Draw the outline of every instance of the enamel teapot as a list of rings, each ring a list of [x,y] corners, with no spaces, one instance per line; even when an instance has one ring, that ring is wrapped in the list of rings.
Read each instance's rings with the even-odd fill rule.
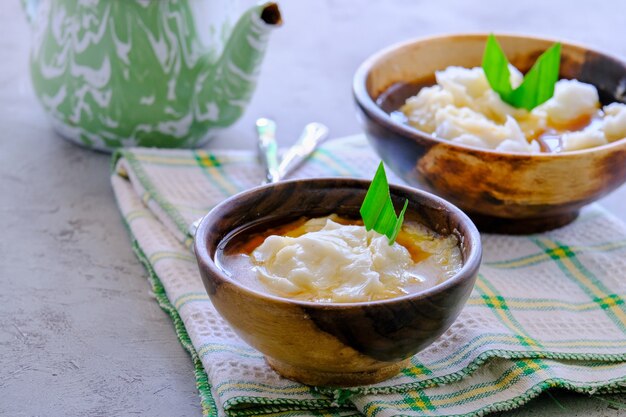
[[[280,11],[274,2],[256,6],[243,13],[235,24],[236,6],[234,0],[22,0],[32,27],[31,74],[35,92],[57,131],[66,138],[83,146],[106,151],[123,146],[149,146],[175,148],[191,148],[203,145],[220,130],[233,124],[242,114],[253,92],[270,31],[281,23]]]

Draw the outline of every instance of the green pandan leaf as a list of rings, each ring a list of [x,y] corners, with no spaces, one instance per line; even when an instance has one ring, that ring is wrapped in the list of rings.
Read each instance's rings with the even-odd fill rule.
[[[389,239],[389,245],[393,244],[401,228],[404,219],[404,215],[408,205],[408,200],[406,200],[399,216],[396,217],[395,210],[391,198],[387,179],[383,164],[381,162],[373,179],[360,209],[360,213],[367,231],[372,230],[384,235]]]
[[[510,79],[509,62],[495,37],[492,33],[488,38],[483,57],[482,66],[491,88],[499,94],[502,100],[517,108],[523,108],[529,111],[551,98],[554,93],[554,86],[558,80],[560,65],[561,43],[555,43],[540,56],[525,76],[522,84],[515,89],[511,87]]]
[[[510,81],[510,76],[509,63],[504,53],[494,35],[490,34],[487,40],[483,56],[482,65],[485,75],[492,89],[502,96],[508,96],[512,91],[512,87]]]
[[[558,81],[560,64],[561,43],[556,43],[547,50],[540,56],[531,69],[525,76],[522,84],[511,93],[512,100],[517,107],[524,108],[530,111],[534,108],[550,99],[553,95],[556,82]]]

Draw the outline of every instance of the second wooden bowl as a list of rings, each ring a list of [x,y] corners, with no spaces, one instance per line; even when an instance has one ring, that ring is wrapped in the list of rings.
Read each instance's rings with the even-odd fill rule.
[[[353,90],[367,137],[383,160],[393,171],[410,184],[437,194],[464,209],[483,231],[510,233],[532,233],[563,226],[576,218],[581,207],[598,199],[617,188],[626,181],[626,139],[590,149],[556,154],[526,154],[498,152],[451,143],[394,120],[389,115],[390,108],[382,108],[376,100],[391,87],[433,80],[435,71],[454,65],[470,68],[480,66],[487,34],[441,36],[415,40],[392,46],[372,56],[361,65],[354,77]],[[605,103],[626,100],[626,66],[624,62],[600,52],[573,44],[562,43],[561,78],[573,78],[595,85]],[[511,63],[523,71],[527,71],[540,54],[552,44],[554,40],[512,35],[496,35]],[[400,107],[411,94],[410,89],[399,88],[391,106]]]

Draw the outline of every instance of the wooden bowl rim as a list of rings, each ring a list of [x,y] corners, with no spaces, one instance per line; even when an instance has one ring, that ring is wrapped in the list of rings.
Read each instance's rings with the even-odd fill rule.
[[[326,188],[358,188],[367,190],[371,181],[361,179],[337,177],[289,180],[257,187],[239,193],[223,201],[212,209],[202,220],[195,234],[194,245],[195,253],[199,266],[215,276],[221,281],[231,284],[247,295],[261,299],[271,303],[296,306],[310,309],[341,310],[366,307],[383,306],[396,303],[411,302],[427,298],[445,291],[466,281],[471,280],[478,271],[482,257],[482,247],[479,231],[467,215],[457,207],[451,203],[430,193],[410,187],[390,184],[391,194],[401,192],[407,195],[419,204],[428,203],[430,207],[444,209],[447,215],[455,216],[466,229],[468,233],[463,234],[461,230],[457,231],[462,236],[462,244],[467,245],[469,253],[461,268],[456,274],[439,284],[422,291],[388,299],[370,301],[346,303],[330,303],[314,302],[291,299],[252,289],[225,274],[216,264],[207,247],[207,237],[210,224],[221,219],[232,211],[231,206],[241,199],[253,199],[268,189],[303,184],[307,185],[306,189],[316,186],[321,189]]]
[[[378,63],[386,59],[398,50],[429,41],[448,39],[464,40],[480,38],[485,39],[491,34],[484,32],[472,32],[468,33],[460,33],[436,35],[416,38],[396,43],[380,50],[369,57],[359,66],[353,78],[353,95],[357,104],[366,115],[395,133],[413,140],[426,140],[437,144],[441,144],[462,150],[514,159],[540,159],[566,158],[606,151],[610,152],[626,145],[626,137],[610,143],[586,149],[556,153],[526,153],[506,152],[474,147],[467,145],[455,143],[445,139],[441,139],[408,125],[400,123],[392,119],[389,114],[379,107],[369,93],[367,87],[367,80],[371,70]],[[573,42],[567,42],[536,36],[511,33],[495,33],[495,37],[532,40],[546,42],[559,42],[567,48],[576,49],[592,52],[600,56],[620,63],[625,67],[624,80],[626,80],[626,61],[598,49],[592,48]]]

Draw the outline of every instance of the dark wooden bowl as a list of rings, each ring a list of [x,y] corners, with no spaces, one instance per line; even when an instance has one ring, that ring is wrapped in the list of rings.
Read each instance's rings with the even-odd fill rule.
[[[467,67],[480,66],[486,38],[485,33],[434,37],[411,41],[390,47],[372,56],[361,65],[354,77],[353,92],[368,139],[387,165],[409,184],[432,192],[452,202],[468,213],[482,231],[510,233],[532,233],[563,226],[576,218],[581,207],[596,200],[617,188],[626,180],[626,139],[590,149],[556,154],[522,154],[498,152],[454,144],[393,120],[389,115],[390,108],[382,109],[376,100],[391,87],[433,80],[434,72],[452,65]],[[561,77],[577,79],[597,86],[603,103],[625,100],[626,80],[626,64],[616,58],[576,45],[564,43],[562,47]],[[555,41],[522,36],[496,35],[511,63],[523,71],[528,70],[538,56]],[[398,88],[389,105],[399,107],[412,92],[406,88]]]
[[[311,385],[351,386],[374,383],[389,378],[406,366],[410,357],[433,342],[451,325],[460,312],[474,285],[481,258],[481,246],[479,233],[469,218],[453,205],[431,194],[406,187],[391,186],[392,197],[397,206],[409,199],[406,219],[419,221],[441,234],[456,234],[460,240],[464,263],[459,273],[441,284],[421,292],[387,300],[353,303],[317,303],[292,300],[253,290],[226,275],[214,262],[217,247],[230,233],[244,226],[264,222],[285,222],[302,216],[315,217],[336,213],[348,217],[359,218],[359,209],[369,185],[367,181],[352,179],[313,179],[282,182],[260,187],[239,194],[218,205],[203,219],[196,233],[195,252],[203,281],[214,306],[243,340],[263,353],[271,366],[284,376]]]

